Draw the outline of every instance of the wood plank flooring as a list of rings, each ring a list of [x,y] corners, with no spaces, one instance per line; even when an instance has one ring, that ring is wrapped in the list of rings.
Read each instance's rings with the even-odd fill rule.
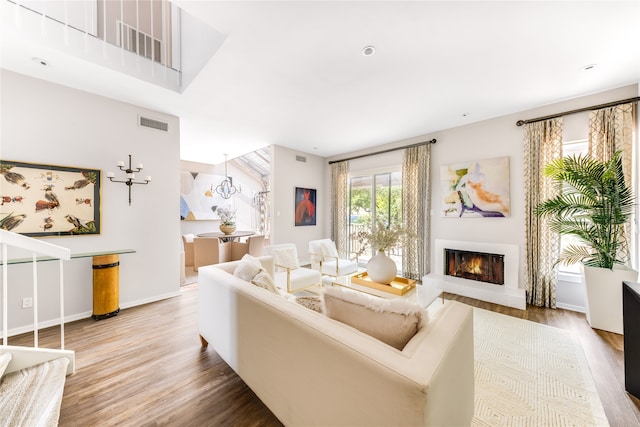
[[[123,310],[114,318],[98,321],[86,319],[70,323],[65,328],[66,348],[76,350],[76,374],[67,377],[60,417],[60,426],[278,426],[282,425],[246,385],[220,358],[211,347],[205,350],[201,349],[196,327],[197,288],[197,284],[183,287],[180,296],[154,303]],[[582,314],[561,310],[549,310],[531,307],[522,311],[448,294],[446,298],[463,302],[470,305],[572,331],[581,341],[605,410],[611,426],[640,426],[640,402],[624,391],[623,345],[622,336],[591,329]],[[59,347],[59,328],[50,328],[40,332],[40,347]],[[31,345],[32,334],[9,338],[9,344]]]

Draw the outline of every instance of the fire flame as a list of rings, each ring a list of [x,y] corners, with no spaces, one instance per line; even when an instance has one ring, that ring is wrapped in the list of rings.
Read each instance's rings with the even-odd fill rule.
[[[467,263],[465,271],[472,274],[478,275],[482,274],[482,269],[480,268],[482,264],[482,259],[479,257],[474,257]]]

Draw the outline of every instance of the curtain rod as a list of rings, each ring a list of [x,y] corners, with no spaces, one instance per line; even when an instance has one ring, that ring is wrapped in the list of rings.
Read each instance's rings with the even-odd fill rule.
[[[376,155],[382,154],[398,150],[415,147],[417,146],[431,144],[436,144],[436,138],[430,140],[405,146],[393,148],[388,149],[376,152],[355,156],[348,158],[337,160],[329,161],[329,164],[337,163],[361,158]]]
[[[608,103],[572,110],[565,112],[532,119],[524,120],[518,120],[516,123],[517,126],[521,126],[525,124],[542,121],[545,120],[581,112],[595,110],[615,106],[622,104],[636,101],[640,101],[640,97],[636,97],[627,99]]]

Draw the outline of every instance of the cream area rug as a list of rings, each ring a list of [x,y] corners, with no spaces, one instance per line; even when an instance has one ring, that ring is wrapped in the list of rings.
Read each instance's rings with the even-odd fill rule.
[[[609,426],[589,368],[579,340],[568,332],[555,328],[480,309],[474,307],[475,391],[475,413],[472,426]]]

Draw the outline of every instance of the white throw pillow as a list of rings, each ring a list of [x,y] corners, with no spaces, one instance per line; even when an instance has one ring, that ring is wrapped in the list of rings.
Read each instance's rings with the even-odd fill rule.
[[[276,265],[279,266],[292,269],[296,269],[299,268],[299,265],[295,251],[291,248],[283,248],[281,249],[275,249],[273,252],[273,257],[274,255]]]
[[[194,234],[184,234],[183,237],[185,242],[192,243],[194,240]]]
[[[337,257],[338,259],[338,253],[334,242],[332,241],[330,242],[323,242],[321,243],[321,247],[324,259],[324,261],[329,261],[336,260]]]
[[[0,355],[0,379],[2,378],[6,369],[12,358],[12,354],[8,352],[7,352]]]
[[[370,296],[360,292],[336,287],[328,287],[323,294],[325,314],[329,317],[351,326],[401,351],[419,329],[422,313],[419,306],[400,299],[387,299]]]
[[[248,254],[245,254],[240,261],[236,267],[234,274],[237,277],[248,282],[249,282],[263,269],[262,265],[258,259]]]
[[[251,283],[257,286],[265,289],[274,294],[279,295],[278,290],[271,276],[267,271],[263,269],[257,274],[255,276],[251,281]]]

